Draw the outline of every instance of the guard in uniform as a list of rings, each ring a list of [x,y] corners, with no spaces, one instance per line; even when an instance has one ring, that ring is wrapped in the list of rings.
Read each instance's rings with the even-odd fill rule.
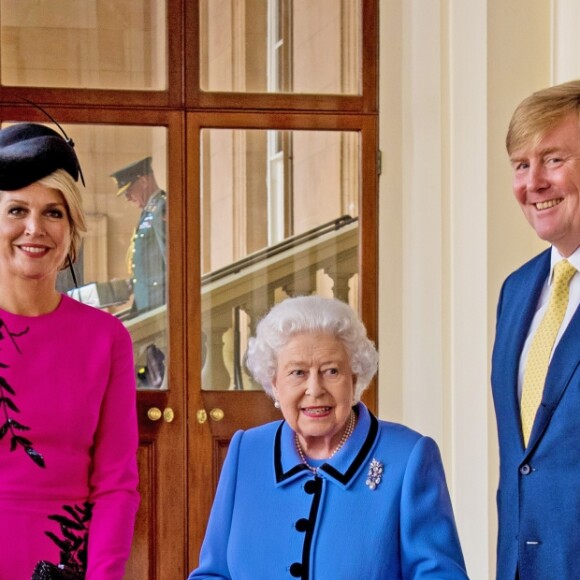
[[[166,193],[158,187],[152,168],[152,157],[147,157],[119,170],[111,175],[117,183],[117,196],[124,195],[127,200],[136,204],[142,211],[130,245],[128,259],[130,267],[131,283],[134,299],[131,317],[165,304],[166,300]]]

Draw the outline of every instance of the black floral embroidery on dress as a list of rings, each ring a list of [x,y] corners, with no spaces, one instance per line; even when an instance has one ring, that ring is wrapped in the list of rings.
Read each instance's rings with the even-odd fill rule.
[[[13,399],[16,395],[14,388],[8,382],[5,377],[0,375],[0,441],[8,434],[10,435],[10,451],[14,451],[19,447],[23,448],[27,455],[39,466],[44,468],[45,464],[43,456],[32,447],[32,442],[27,438],[18,433],[31,429],[16,420],[11,416],[15,413],[21,413]],[[21,350],[18,346],[17,339],[28,332],[28,327],[24,330],[20,332],[11,332],[5,323],[0,318],[0,340],[4,340],[8,338],[18,353],[21,354]],[[0,361],[0,369],[10,368]]]
[[[44,533],[60,548],[60,562],[56,564],[43,560],[36,565],[31,580],[52,580],[56,579],[71,580],[81,580],[85,578],[87,566],[87,552],[89,528],[89,523],[92,517],[93,503],[86,501],[82,507],[76,505],[72,506],[64,505],[63,510],[69,515],[52,515],[48,518],[59,523],[62,535],[61,539],[49,530]]]

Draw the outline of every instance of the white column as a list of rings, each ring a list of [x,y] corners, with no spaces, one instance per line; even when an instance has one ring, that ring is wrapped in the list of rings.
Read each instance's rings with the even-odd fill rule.
[[[439,1],[412,0],[403,3],[402,100],[402,192],[402,287],[403,407],[403,422],[433,438],[444,448],[443,406],[444,401],[442,333],[443,325],[442,291],[443,287],[442,240],[442,142],[441,6]]]
[[[553,84],[564,82],[580,78],[580,37],[578,30],[580,23],[580,2],[576,0],[553,0],[553,49],[552,53],[553,71]]]
[[[380,337],[381,367],[379,400],[382,417],[395,419],[435,439],[441,448],[468,570],[472,580],[486,580],[494,575],[489,563],[488,395],[487,230],[487,109],[486,0],[408,0],[381,3],[381,144],[384,170],[381,179]],[[399,62],[392,55],[399,50]]]
[[[449,236],[450,259],[449,272],[450,354],[449,365],[450,387],[450,419],[452,464],[451,483],[456,519],[471,580],[486,580],[495,574],[489,567],[488,513],[489,509],[488,445],[488,400],[489,388],[488,365],[487,227],[488,198],[487,120],[487,0],[451,0],[449,4],[449,204]]]

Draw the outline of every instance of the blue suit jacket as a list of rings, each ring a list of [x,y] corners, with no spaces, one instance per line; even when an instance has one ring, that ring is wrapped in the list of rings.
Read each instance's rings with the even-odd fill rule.
[[[236,434],[232,440],[222,472],[200,557],[200,566],[190,574],[190,579],[273,580],[299,578],[311,580],[394,580],[401,579],[462,580],[467,579],[438,448],[434,441],[400,425],[378,421],[363,405],[358,404],[359,419],[354,432],[339,452],[319,468],[317,478],[301,462],[294,445],[294,434],[287,423],[279,421]],[[374,491],[365,483],[372,458],[384,465],[382,479]]]
[[[524,450],[517,387],[519,358],[533,317],[542,288],[550,270],[550,250],[547,250],[520,268],[505,281],[498,304],[496,335],[492,361],[492,388],[498,426],[500,457],[500,479],[497,497],[499,521],[499,532],[497,554],[497,580],[513,580],[518,566],[521,580],[576,579],[580,577],[580,315],[576,312],[555,350],[549,367],[542,399],[530,437],[528,447]]]

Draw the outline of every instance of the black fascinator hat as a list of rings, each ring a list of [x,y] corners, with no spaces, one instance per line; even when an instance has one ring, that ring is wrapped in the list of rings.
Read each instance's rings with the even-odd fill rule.
[[[11,191],[23,188],[49,175],[58,169],[62,169],[69,173],[74,180],[78,182],[79,172],[79,162],[73,147],[73,143],[48,127],[33,123],[18,123],[0,130],[0,190]]]

